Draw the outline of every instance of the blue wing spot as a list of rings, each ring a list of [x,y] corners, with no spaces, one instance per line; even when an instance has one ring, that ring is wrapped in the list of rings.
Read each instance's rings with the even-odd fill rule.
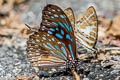
[[[61,34],[64,35],[64,31],[62,30],[61,29]]]
[[[71,40],[72,43],[72,37],[71,39],[69,34],[67,34],[66,37],[67,39]]]
[[[54,46],[58,49],[60,48],[56,45]]]
[[[49,34],[54,34],[50,31],[48,31]]]
[[[55,25],[58,26],[58,24],[54,22],[51,22]]]
[[[43,44],[43,46],[49,49],[52,49],[46,45],[46,44]]]
[[[71,44],[68,44],[72,57],[74,57]]]
[[[50,26],[50,24],[46,24],[49,26]]]
[[[66,60],[66,58],[61,52],[57,51],[60,55],[62,55]]]
[[[58,15],[56,14],[54,14],[54,17],[58,17]]]
[[[51,28],[50,29],[51,31],[55,31],[55,29]]]
[[[66,45],[62,42],[60,43],[64,46]]]
[[[60,29],[56,28],[57,31]]]
[[[63,48],[65,47],[61,47],[62,52],[63,51],[66,56],[67,56],[67,53],[65,49]]]
[[[69,27],[65,22],[64,24],[68,31],[69,31]]]
[[[61,26],[64,28],[64,25],[60,22],[58,22],[60,25]]]
[[[51,16],[52,19],[55,17]]]
[[[49,45],[52,49],[56,49],[49,43],[46,44]]]
[[[59,16],[64,19],[65,17],[62,15]]]
[[[70,26],[70,30],[72,33],[72,28]]]
[[[56,32],[56,37],[60,38],[61,40],[63,37],[63,36],[57,33]]]

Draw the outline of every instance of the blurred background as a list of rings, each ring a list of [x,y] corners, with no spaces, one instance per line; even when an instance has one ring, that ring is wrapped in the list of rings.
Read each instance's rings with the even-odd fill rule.
[[[16,76],[22,75],[27,76],[33,73],[38,73],[34,68],[33,70],[32,66],[27,58],[26,47],[26,42],[29,37],[30,33],[29,29],[24,25],[25,23],[29,24],[32,28],[38,27],[39,29],[41,20],[42,13],[42,9],[48,4],[54,4],[62,8],[63,10],[69,7],[71,7],[75,13],[76,21],[80,19],[82,15],[83,17],[85,13],[85,12],[90,6],[94,6],[95,9],[97,13],[98,19],[98,26],[99,30],[98,35],[98,39],[96,47],[106,47],[110,48],[113,47],[117,47],[114,51],[110,50],[108,51],[110,52],[103,52],[99,55],[97,60],[94,64],[98,65],[99,64],[100,71],[97,67],[93,69],[98,69],[97,71],[93,70],[91,71],[93,68],[89,67],[90,70],[89,69],[86,76],[86,73],[85,76],[81,73],[81,76],[86,79],[87,77],[87,80],[96,80],[100,79],[103,80],[107,80],[113,78],[117,80],[120,78],[120,51],[119,52],[120,43],[120,0],[0,0],[0,80],[17,80]],[[103,73],[105,73],[104,76],[96,78],[95,76],[102,74]],[[106,68],[101,71],[101,67],[100,65],[105,66],[105,67]],[[43,73],[44,74],[49,74],[44,72],[39,72],[39,74]],[[93,71],[97,72],[91,75],[90,73],[95,72]],[[86,68],[82,70],[88,69],[88,67],[87,66]],[[55,70],[51,71],[54,72],[54,71]],[[87,65],[89,64],[88,62]]]

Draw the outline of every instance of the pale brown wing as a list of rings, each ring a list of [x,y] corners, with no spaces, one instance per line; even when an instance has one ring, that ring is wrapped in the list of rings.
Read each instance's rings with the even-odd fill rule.
[[[98,32],[98,22],[96,12],[93,6],[91,6],[91,8],[90,6],[86,12],[85,16],[79,21],[76,23],[75,32],[75,34],[78,40],[81,44],[84,44],[82,45],[89,49],[94,50],[96,50],[94,48],[97,40]]]
[[[70,21],[73,29],[75,28],[75,17],[72,9],[70,8],[68,8],[64,10],[65,15],[66,14]]]

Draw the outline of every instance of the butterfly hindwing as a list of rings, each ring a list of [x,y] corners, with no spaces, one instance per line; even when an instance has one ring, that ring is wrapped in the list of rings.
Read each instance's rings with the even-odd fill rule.
[[[75,29],[75,34],[79,42],[88,49],[95,50],[94,48],[97,40],[98,32],[98,22],[96,12],[93,6],[92,6],[87,9],[89,10],[87,10],[85,15],[81,20],[77,21]]]
[[[28,46],[27,47],[28,56],[29,60],[33,63],[33,66],[46,67],[50,68],[51,67],[61,65],[65,65],[65,61],[67,60],[67,55],[68,51],[67,48],[62,45],[60,41],[53,36],[43,32],[34,32],[36,33],[32,34],[27,42]]]

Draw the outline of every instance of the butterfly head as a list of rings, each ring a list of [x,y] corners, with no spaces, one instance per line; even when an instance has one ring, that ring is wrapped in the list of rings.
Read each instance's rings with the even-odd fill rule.
[[[69,69],[80,67],[78,66],[81,64],[81,60],[77,59],[73,60],[72,58],[68,58],[66,61],[66,68]]]

